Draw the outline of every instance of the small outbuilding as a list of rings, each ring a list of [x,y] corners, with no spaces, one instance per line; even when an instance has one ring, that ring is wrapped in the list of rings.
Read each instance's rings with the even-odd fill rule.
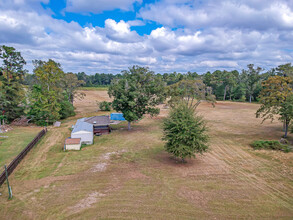
[[[93,144],[93,125],[89,123],[85,122],[85,118],[83,118],[78,120],[74,127],[71,134],[71,138],[80,138],[81,140],[81,144]]]
[[[111,123],[109,116],[108,115],[106,116],[95,116],[88,118],[87,117],[84,121],[87,123],[88,123],[92,124],[93,128],[93,131],[94,135],[98,135],[109,134],[111,131],[110,123]]]
[[[67,150],[80,150],[81,148],[81,138],[68,138],[65,140],[65,144],[64,149]]]
[[[53,124],[55,128],[56,127],[60,127],[61,126],[61,122],[57,121]]]

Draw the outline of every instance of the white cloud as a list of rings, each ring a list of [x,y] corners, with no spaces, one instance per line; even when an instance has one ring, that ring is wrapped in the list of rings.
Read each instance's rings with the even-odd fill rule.
[[[213,1],[209,0],[199,4],[197,1],[189,1],[189,3],[183,4],[174,4],[167,1],[157,2],[153,4],[149,4],[147,7],[140,9],[140,15],[143,19],[155,21],[163,25],[174,27],[183,26],[192,29],[211,27],[222,27],[239,28],[256,29],[260,30],[273,28],[278,29],[293,29],[293,15],[292,0],[289,5],[288,1],[274,1],[270,0],[266,1],[235,1],[231,0],[221,1]]]
[[[67,6],[66,11],[75,12],[81,12],[85,13],[89,12],[96,13],[100,13],[104,11],[109,10],[120,9],[125,11],[132,10],[133,8],[133,4],[137,2],[141,4],[142,0],[67,0],[66,2]]]
[[[202,61],[197,65],[200,67],[212,67],[212,68],[216,67],[220,67],[225,68],[225,67],[238,68],[239,66],[237,62],[236,61],[222,60],[218,61],[220,60],[205,60],[207,61]]]
[[[115,21],[111,19],[107,19],[105,22],[105,30],[109,39],[112,39],[119,42],[135,42],[139,41],[139,36],[135,31],[131,31],[130,28],[130,24],[125,22],[122,20],[118,22],[115,22]]]
[[[61,63],[65,71],[79,72],[84,71],[88,73],[103,72],[112,72],[117,73],[135,64],[147,66],[156,71],[162,72],[185,71],[197,71],[202,72],[220,69],[236,69],[246,68],[247,63],[253,63],[267,69],[286,62],[293,62],[293,46],[292,41],[293,35],[292,6],[291,2],[279,1],[267,1],[267,5],[261,1],[245,0],[237,1],[213,1],[209,0],[202,4],[197,1],[185,1],[175,0],[152,4],[141,10],[141,15],[145,20],[134,19],[130,21],[106,19],[104,27],[88,25],[83,27],[75,21],[69,22],[52,18],[51,13],[45,10],[36,10],[41,0],[16,0],[12,3],[6,0],[0,0],[0,43],[13,46],[20,51],[28,62],[28,68],[32,70],[31,60],[36,59],[45,60],[51,58]],[[147,24],[147,19],[158,21],[163,25],[142,36],[137,33],[133,27]],[[114,7],[130,9],[134,1],[122,1]],[[4,8],[3,2],[7,3]],[[49,3],[45,0],[41,2]]]

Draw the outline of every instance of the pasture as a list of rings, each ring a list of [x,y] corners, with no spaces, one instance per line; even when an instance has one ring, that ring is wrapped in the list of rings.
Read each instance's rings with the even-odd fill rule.
[[[10,177],[14,198],[9,201],[5,183],[0,189],[0,219],[141,219],[274,219],[278,218],[287,219],[293,219],[293,153],[287,153],[265,150],[255,151],[249,145],[253,140],[266,139],[279,139],[283,133],[281,124],[276,121],[272,123],[268,122],[261,124],[261,119],[255,119],[255,113],[258,108],[257,104],[225,102],[218,102],[214,109],[210,104],[202,103],[198,109],[198,114],[203,115],[210,128],[210,151],[203,155],[199,155],[194,159],[188,159],[188,163],[182,164],[177,161],[164,152],[161,127],[162,119],[168,114],[168,110],[161,108],[161,114],[153,119],[147,116],[138,123],[133,123],[133,131],[127,131],[127,123],[122,123],[114,127],[114,131],[109,135],[94,138],[94,145],[88,146],[77,152],[63,152],[62,148],[66,137],[70,135],[70,128],[77,118],[106,113],[97,111],[96,101],[110,100],[106,91],[92,90],[84,90],[86,98],[75,102],[77,116],[70,119],[65,120],[59,128],[50,127],[47,134],[41,141],[25,158]]]
[[[0,133],[0,136],[4,136],[0,138],[0,169],[2,172],[2,169],[5,164],[8,166],[11,161],[27,146],[41,130],[41,128],[39,127],[13,127],[13,129],[6,133]]]

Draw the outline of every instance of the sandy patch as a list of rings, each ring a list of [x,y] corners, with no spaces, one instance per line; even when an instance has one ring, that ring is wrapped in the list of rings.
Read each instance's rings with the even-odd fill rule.
[[[125,152],[127,151],[123,149],[123,150],[112,152],[108,152],[104,154],[100,157],[100,160],[103,161],[103,162],[96,164],[90,169],[90,172],[102,172],[106,170],[108,165],[108,161],[109,161],[112,155],[116,155],[120,154],[124,152]]]
[[[108,164],[106,163],[99,163],[95,165],[91,168],[91,172],[101,172],[106,170]]]
[[[72,214],[75,213],[77,213],[85,209],[86,209],[90,208],[93,204],[97,203],[99,199],[105,196],[106,194],[101,193],[97,192],[92,192],[94,193],[91,193],[85,198],[79,201],[75,206],[69,207],[70,210],[72,210]]]

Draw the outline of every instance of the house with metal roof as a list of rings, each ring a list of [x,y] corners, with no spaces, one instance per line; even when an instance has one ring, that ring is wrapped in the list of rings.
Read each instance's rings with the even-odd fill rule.
[[[86,117],[81,119],[78,119],[77,122],[74,127],[71,133],[71,138],[80,138],[81,140],[81,144],[93,144],[93,125],[89,123],[85,122]]]

